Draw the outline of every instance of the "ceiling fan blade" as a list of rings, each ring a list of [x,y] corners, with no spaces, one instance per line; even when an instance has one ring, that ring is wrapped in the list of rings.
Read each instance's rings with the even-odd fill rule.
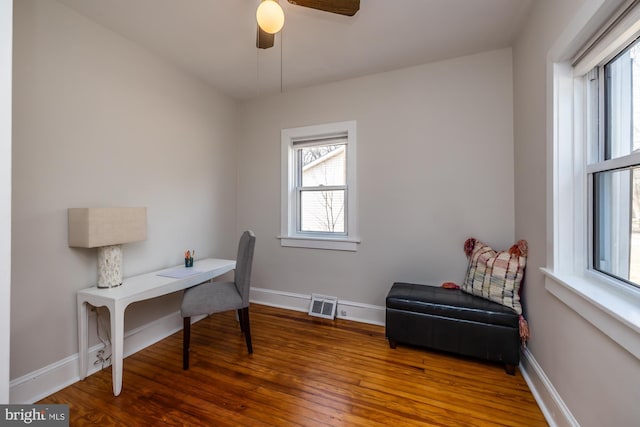
[[[292,4],[329,12],[348,16],[352,16],[356,14],[360,7],[360,0],[287,0]]]
[[[275,36],[274,34],[270,34],[264,31],[257,25],[257,30],[256,47],[262,49],[266,49],[270,48],[274,46],[274,40]]]

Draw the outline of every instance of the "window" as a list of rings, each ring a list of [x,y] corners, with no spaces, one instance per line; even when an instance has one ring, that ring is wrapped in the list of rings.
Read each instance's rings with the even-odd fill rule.
[[[296,218],[296,232],[301,233],[344,236],[346,232],[344,219],[346,210],[345,195],[347,191],[346,180],[346,137],[337,137],[330,140],[314,141],[301,144],[294,142],[294,150],[296,169],[295,185],[296,191],[296,203],[299,213]]]
[[[356,251],[358,243],[356,225],[356,182],[355,178],[356,132],[355,122],[351,121],[321,125],[287,129],[282,130],[282,205],[281,246],[287,246]]]
[[[589,185],[589,206],[592,213],[591,229],[592,233],[591,268],[635,286],[640,285],[640,41],[635,40],[611,60],[596,67],[585,76],[587,108],[587,174]]]
[[[547,266],[541,270],[545,275],[545,289],[640,360],[640,290],[638,272],[637,214],[635,210],[639,200],[636,181],[640,164],[640,153],[636,125],[640,125],[638,101],[639,75],[635,68],[640,32],[640,0],[629,0],[617,12],[611,10],[612,4],[580,14],[575,26],[556,42],[548,57],[549,77],[547,107],[553,114],[548,123],[548,238],[549,246]],[[575,55],[575,46],[590,37],[590,41]]]

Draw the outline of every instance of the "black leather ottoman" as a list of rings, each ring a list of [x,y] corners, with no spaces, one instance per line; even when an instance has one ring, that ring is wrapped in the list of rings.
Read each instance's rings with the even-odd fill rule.
[[[487,360],[504,363],[507,373],[514,375],[520,356],[519,316],[514,310],[494,302],[465,293],[458,289],[449,289],[409,283],[394,283],[386,297],[386,334],[391,348],[395,348],[397,343],[404,343]]]

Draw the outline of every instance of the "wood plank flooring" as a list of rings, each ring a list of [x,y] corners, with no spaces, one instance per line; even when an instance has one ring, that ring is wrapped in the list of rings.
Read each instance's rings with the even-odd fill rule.
[[[249,356],[233,312],[212,315],[192,326],[191,366],[189,371],[182,371],[182,332],[177,333],[125,359],[122,394],[116,398],[112,394],[110,367],[37,402],[70,404],[70,426],[390,426],[547,426],[543,416],[519,371],[513,377],[504,373],[503,366],[400,345],[391,350],[384,336],[384,327],[342,320],[329,321],[310,317],[302,313],[253,304],[250,311],[254,353]]]

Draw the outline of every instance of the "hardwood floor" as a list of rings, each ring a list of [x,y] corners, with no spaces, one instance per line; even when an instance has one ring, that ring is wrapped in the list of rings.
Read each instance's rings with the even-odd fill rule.
[[[547,426],[543,416],[519,371],[513,376],[506,375],[502,366],[399,345],[397,349],[390,349],[384,335],[384,327],[342,320],[329,321],[310,317],[302,313],[253,304],[250,312],[254,352],[250,357],[233,312],[213,315],[193,325],[191,335],[191,366],[189,371],[182,371],[182,332],[177,333],[125,359],[123,389],[119,397],[112,396],[110,368],[105,369],[38,402],[70,404],[70,426],[100,425],[135,426],[153,425],[208,426],[406,426]]]

